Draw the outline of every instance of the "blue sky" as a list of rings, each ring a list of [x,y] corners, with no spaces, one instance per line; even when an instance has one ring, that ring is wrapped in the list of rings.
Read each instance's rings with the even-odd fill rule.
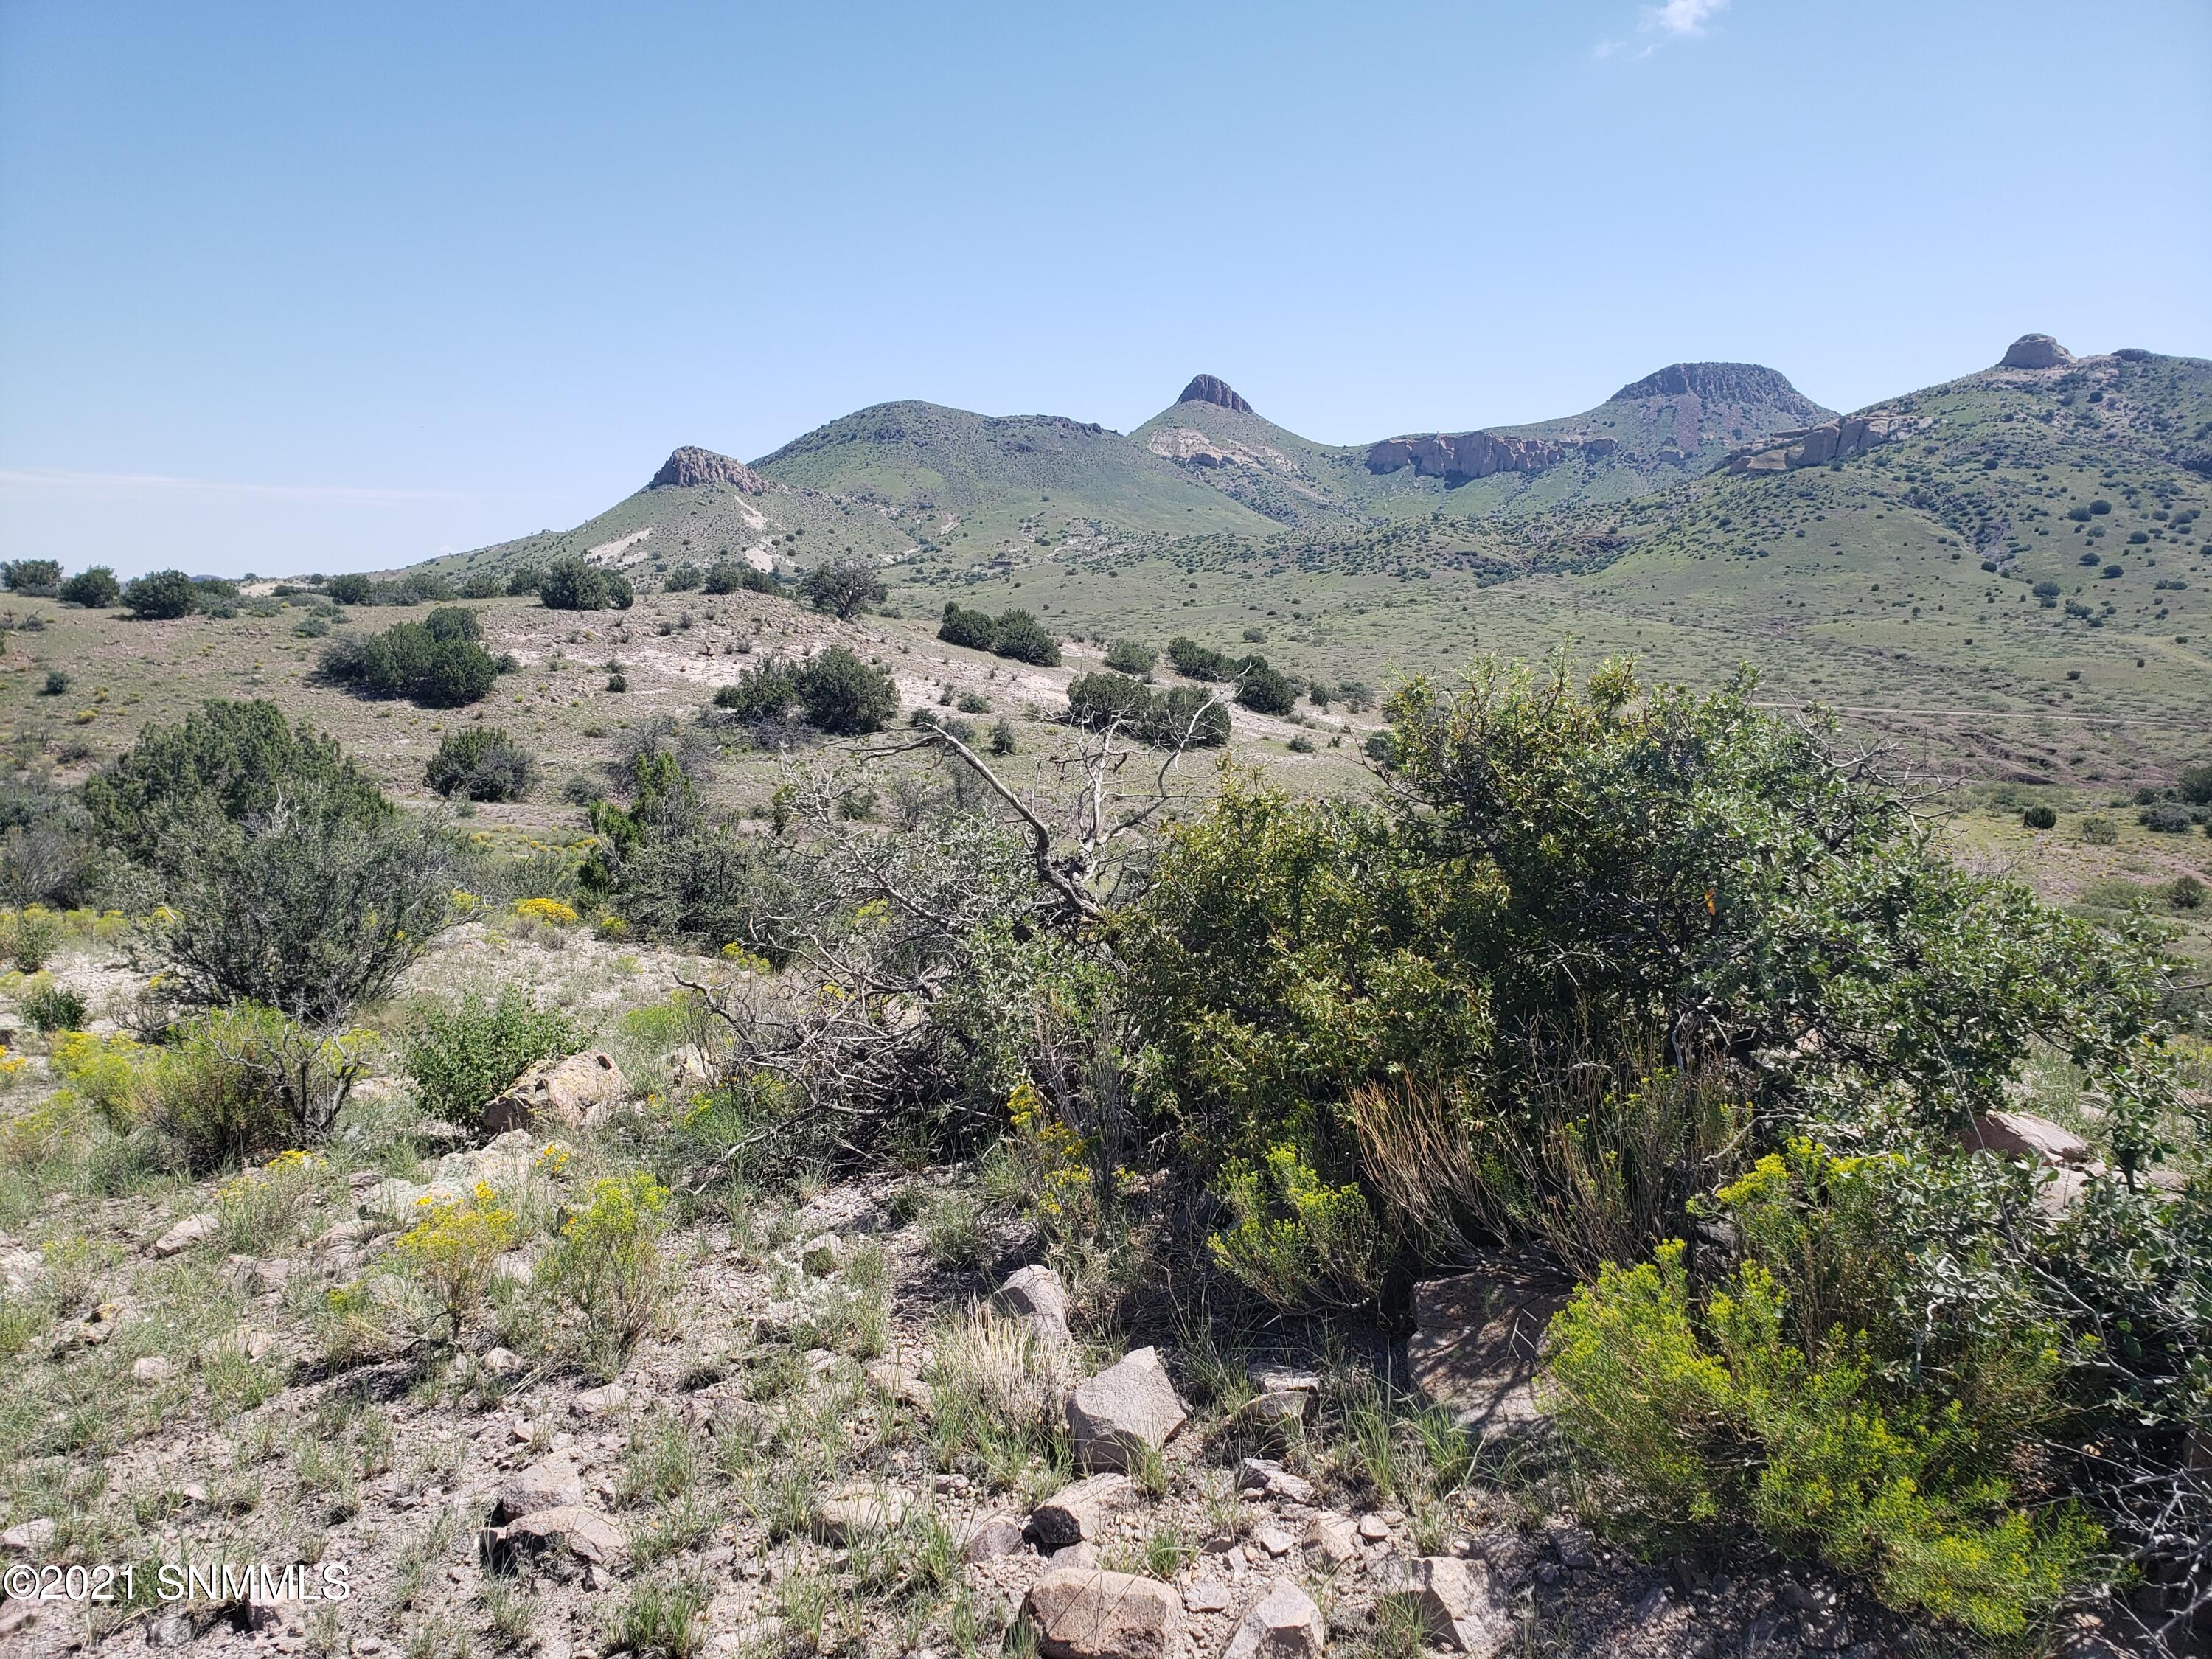
[[[639,485],[678,442],[752,457],[856,406],[901,397],[1135,426],[1202,368],[1221,374],[1283,425],[1332,441],[1571,413],[1670,360],[1723,357],[1771,363],[1816,399],[1844,409],[1986,365],[2031,328],[2084,352],[2127,345],[2212,356],[2212,5],[1763,0],[1435,5],[574,5],[179,6],[0,0],[0,551],[142,569],[295,571],[386,566],[587,517]]]

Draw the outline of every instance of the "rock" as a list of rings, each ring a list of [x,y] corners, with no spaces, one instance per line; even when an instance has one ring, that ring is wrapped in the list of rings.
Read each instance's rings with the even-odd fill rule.
[[[1222,1659],[1318,1659],[1326,1644],[1326,1628],[1318,1606],[1306,1593],[1288,1579],[1278,1579],[1244,1617],[1222,1654]]]
[[[1066,1408],[1078,1462],[1085,1468],[1127,1469],[1136,1466],[1145,1450],[1159,1451],[1182,1427],[1188,1417],[1154,1347],[1133,1350],[1114,1365],[1078,1385],[1068,1397]]]
[[[601,1417],[611,1415],[620,1411],[628,1402],[627,1390],[617,1382],[577,1395],[571,1402],[571,1410],[579,1417]]]
[[[2042,369],[2071,362],[2073,356],[2050,335],[2039,333],[2029,333],[2019,337],[2008,348],[2001,360],[2000,367],[2010,368]]]
[[[623,1529],[605,1516],[580,1505],[566,1505],[526,1514],[497,1528],[488,1528],[479,1534],[480,1553],[487,1567],[495,1571],[511,1571],[522,1559],[553,1549],[562,1549],[586,1564],[611,1565],[627,1553],[628,1539]]]
[[[1236,1422],[1245,1428],[1270,1436],[1279,1435],[1307,1417],[1316,1395],[1302,1390],[1284,1389],[1263,1393],[1249,1401],[1236,1414]]]
[[[156,1258],[170,1257],[213,1236],[219,1228],[219,1218],[213,1213],[203,1212],[188,1216],[176,1222],[150,1245],[149,1253]]]
[[[1564,1305],[1568,1286],[1555,1275],[1532,1264],[1499,1255],[1478,1269],[1417,1284],[1413,1290],[1413,1310],[1417,1328],[1407,1344],[1409,1369],[1415,1384],[1433,1401],[1451,1409],[1462,1423],[1488,1435],[1525,1431],[1542,1422],[1534,1389],[1547,1324]]]
[[[1966,1140],[1967,1146],[1993,1152],[2002,1156],[2057,1168],[2087,1169],[2093,1164],[2093,1150],[2085,1140],[2057,1123],[2034,1115],[2000,1110],[1978,1116]]]
[[[1315,1517],[1309,1529],[1307,1546],[1310,1552],[1334,1565],[1341,1565],[1358,1558],[1360,1553],[1358,1529],[1347,1518],[1339,1515],[1326,1514]]]
[[[37,1555],[50,1547],[58,1530],[57,1523],[50,1518],[39,1517],[21,1522],[0,1534],[0,1548],[14,1555]]]
[[[1199,1580],[1186,1587],[1183,1592],[1183,1601],[1186,1611],[1200,1614],[1208,1614],[1225,1611],[1231,1604],[1234,1595],[1229,1586],[1217,1580]]]
[[[1047,1568],[1054,1570],[1075,1569],[1095,1569],[1098,1564],[1098,1553],[1095,1545],[1088,1541],[1077,1541],[1052,1551],[1047,1558]]]
[[[1670,1603],[1671,1593],[1668,1586],[1662,1584],[1652,1588],[1639,1601],[1633,1614],[1634,1622],[1640,1626],[1650,1624],[1664,1613]]]
[[[997,1297],[1017,1318],[1027,1325],[1036,1338],[1045,1343],[1066,1343],[1071,1340],[1066,1294],[1057,1273],[1048,1267],[1034,1264],[1018,1269],[1000,1285]]]
[[[492,1265],[492,1275],[495,1280],[513,1285],[519,1288],[527,1288],[532,1281],[534,1274],[533,1267],[527,1255],[519,1251],[503,1253],[495,1257]]]
[[[1099,1538],[1111,1516],[1136,1501],[1137,1491],[1126,1475],[1107,1473],[1072,1482],[1035,1507],[1030,1522],[1040,1544],[1049,1550]]]
[[[927,1413],[933,1401],[933,1391],[914,1368],[887,1358],[872,1361],[863,1369],[869,1382],[884,1395]]]
[[[1836,1608],[1832,1607],[1805,1613],[1801,1617],[1798,1638],[1805,1648],[1820,1651],[1833,1651],[1850,1646],[1851,1633],[1848,1620]]]
[[[592,1050],[563,1058],[537,1062],[525,1071],[510,1087],[484,1107],[480,1124],[484,1133],[495,1133],[550,1121],[571,1128],[587,1127],[626,1095],[627,1085],[617,1062],[604,1051]]]
[[[1592,1535],[1579,1527],[1564,1526],[1553,1532],[1552,1540],[1560,1563],[1571,1570],[1592,1570],[1599,1565]]]
[[[171,1370],[170,1362],[165,1356],[155,1355],[140,1358],[132,1363],[131,1374],[134,1381],[142,1384],[158,1384],[167,1380]]]
[[[337,1224],[318,1235],[309,1246],[310,1251],[319,1256],[354,1249],[368,1241],[374,1233],[370,1223],[356,1219]],[[381,1183],[372,1181],[368,1185],[372,1188]]]
[[[963,1558],[972,1564],[1019,1553],[1027,1547],[1025,1527],[1019,1517],[1004,1512],[978,1517],[969,1523],[961,1537]]]
[[[1236,1481],[1240,1492],[1258,1495],[1269,1499],[1299,1504],[1310,1503],[1315,1491],[1310,1482],[1286,1471],[1281,1463],[1270,1459],[1246,1458],[1239,1465]]]
[[[1370,1514],[1362,1517],[1358,1524],[1358,1532],[1360,1538],[1368,1544],[1377,1544],[1386,1541],[1389,1535],[1389,1526],[1378,1515]]]
[[[549,1510],[578,1507],[585,1503],[586,1494],[582,1481],[568,1452],[556,1449],[510,1476],[498,1489],[489,1516],[490,1524],[498,1526],[522,1516]]]
[[[1178,403],[1205,403],[1237,412],[1253,413],[1251,405],[1225,383],[1212,374],[1201,373],[1194,376],[1186,386],[1178,399]]]
[[[46,1280],[47,1272],[43,1255],[37,1250],[10,1245],[0,1250],[0,1288],[13,1295],[23,1295],[33,1291]]]
[[[908,1501],[902,1494],[886,1489],[867,1489],[826,1499],[817,1505],[812,1518],[812,1530],[818,1541],[841,1547],[864,1535],[890,1530],[902,1523],[908,1509]]]
[[[485,1370],[494,1375],[504,1376],[514,1374],[521,1368],[524,1363],[520,1355],[510,1349],[501,1346],[495,1346],[485,1352],[480,1358]]]
[[[761,475],[739,460],[696,447],[685,446],[677,447],[651,480],[647,488],[728,486],[755,495],[764,494],[768,486]]]
[[[836,1272],[842,1266],[845,1254],[842,1241],[835,1235],[825,1233],[807,1240],[801,1248],[800,1262],[805,1271],[811,1276],[825,1277]]]
[[[1462,482],[1501,473],[1540,471],[1568,458],[1577,446],[1489,431],[1478,431],[1453,434],[1436,434],[1386,441],[1371,446],[1364,462],[1369,471],[1386,475],[1410,465],[1417,475]]]
[[[1288,1553],[1295,1546],[1296,1541],[1292,1535],[1279,1525],[1271,1522],[1258,1529],[1253,1535],[1253,1543],[1272,1558],[1279,1558]]]
[[[1149,1578],[1110,1571],[1057,1569],[1047,1572],[1029,1591],[1023,1609],[1037,1631],[1039,1651],[1048,1659],[1171,1659],[1180,1610],[1176,1595],[1167,1585]]]
[[[1317,1374],[1284,1366],[1256,1364],[1248,1366],[1247,1374],[1250,1385],[1262,1395],[1286,1393],[1313,1395],[1319,1391],[1320,1379]]]
[[[1487,1563],[1446,1556],[1418,1558],[1401,1567],[1396,1587],[1387,1593],[1393,1599],[1409,1604],[1434,1644],[1483,1659],[1499,1651],[1516,1634],[1516,1625],[1503,1599],[1494,1591]]]

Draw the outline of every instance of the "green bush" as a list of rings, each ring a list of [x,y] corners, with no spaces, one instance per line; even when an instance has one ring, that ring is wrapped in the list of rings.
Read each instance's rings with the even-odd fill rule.
[[[48,978],[35,984],[18,999],[26,1022],[41,1034],[82,1029],[88,1016],[88,1001],[82,994]]]
[[[198,595],[191,579],[181,571],[172,569],[151,573],[131,580],[122,590],[121,601],[135,617],[143,620],[166,620],[183,617],[193,609]]]
[[[780,591],[778,584],[771,573],[759,569],[748,562],[738,560],[720,560],[709,568],[703,579],[703,592],[712,595],[724,595],[740,591],[775,593]]]
[[[344,573],[330,577],[324,585],[324,594],[335,604],[342,605],[359,605],[370,602],[373,588],[371,579],[363,573]]]
[[[445,734],[426,768],[426,782],[439,796],[450,798],[457,794],[467,799],[482,802],[518,801],[527,796],[536,780],[537,767],[534,757],[498,726],[472,726]]]
[[[1863,1577],[1889,1606],[1952,1622],[1985,1639],[2013,1640],[2030,1632],[2089,1580],[2101,1533],[2070,1504],[2025,1505],[2015,1483],[2057,1408],[2052,1336],[2024,1316],[1936,1319],[1947,1287],[1919,1279],[1912,1199],[1939,1192],[1893,1158],[1838,1158],[1800,1140],[1717,1195],[1717,1206],[1740,1231],[1747,1260],[1704,1294],[1694,1289],[1679,1239],[1634,1268],[1606,1267],[1552,1325],[1551,1401],[1564,1436],[1584,1461],[1600,1500],[1658,1539],[1677,1546],[1738,1527],[1755,1530],[1788,1554],[1814,1553],[1837,1571]]]
[[[2165,890],[2166,899],[2174,908],[2192,911],[2203,908],[2205,902],[2206,884],[2196,876],[2185,874],[2178,878],[2167,885]]]
[[[882,731],[896,718],[899,704],[897,690],[889,673],[863,661],[842,645],[826,647],[799,669],[793,680],[797,699],[810,722],[832,735],[857,735]]]
[[[741,672],[736,682],[719,687],[713,700],[714,708],[738,722],[750,724],[784,714],[797,698],[798,669],[786,659],[773,656]]]
[[[642,1171],[596,1182],[587,1200],[567,1221],[533,1280],[547,1297],[578,1315],[598,1358],[611,1371],[659,1318],[669,1289],[669,1276],[659,1249],[669,1193]]]
[[[1178,674],[1203,682],[1218,682],[1234,678],[1237,664],[1231,659],[1187,637],[1178,636],[1170,641],[1165,652],[1170,665]]]
[[[0,564],[0,580],[9,591],[33,597],[55,597],[62,580],[62,568],[58,561],[49,558],[30,558],[9,561]]]
[[[1094,672],[1075,677],[1068,688],[1068,723],[1092,730],[1103,730],[1114,726],[1133,726],[1144,721],[1149,711],[1152,694],[1139,681],[1119,673]]]
[[[631,608],[635,595],[629,580],[620,573],[591,566],[580,558],[571,556],[555,561],[541,572],[536,586],[541,604],[549,609],[581,611]]]
[[[996,637],[995,623],[987,613],[978,610],[964,609],[953,601],[946,601],[937,635],[940,640],[957,646],[984,651],[992,651]]]
[[[2087,845],[2112,845],[2118,842],[2118,827],[2110,817],[2100,815],[2087,815],[2083,817],[2080,825],[2080,838]]]
[[[1000,656],[1042,666],[1058,666],[1061,660],[1058,642],[1030,611],[1015,607],[1002,613],[993,624],[993,637],[989,650]]]
[[[1237,702],[1256,713],[1285,716],[1294,710],[1297,688],[1292,679],[1269,666],[1262,658],[1248,658],[1237,674]]]
[[[2178,776],[2178,787],[2181,798],[2186,803],[2196,805],[2212,805],[2212,763],[2184,769]]]
[[[560,1011],[539,1007],[518,986],[507,985],[493,1001],[469,991],[451,1012],[428,1007],[417,1013],[403,1048],[403,1066],[426,1110],[464,1125],[475,1121],[487,1103],[510,1085],[532,1063],[580,1050],[588,1037],[585,1030]]]
[[[588,811],[599,843],[577,873],[580,891],[613,908],[627,923],[648,937],[703,939],[717,946],[747,940],[775,959],[781,957],[786,888],[773,846],[709,818],[678,755],[656,744],[639,750],[629,765],[629,802],[593,801]]]
[[[1334,1303],[1353,1305],[1371,1301],[1380,1282],[1382,1256],[1381,1236],[1370,1206],[1357,1184],[1330,1185],[1320,1178],[1293,1146],[1272,1147],[1258,1164],[1232,1163],[1224,1173],[1219,1189],[1231,1224],[1210,1237],[1209,1249],[1216,1262],[1256,1295],[1278,1308],[1292,1310]]]
[[[2022,822],[2026,828],[2037,830],[2046,830],[2055,828],[2058,817],[2054,809],[2047,805],[2030,805],[2022,811]]]
[[[479,625],[473,611],[454,606],[433,611],[422,623],[404,622],[366,640],[334,641],[322,654],[320,671],[331,680],[356,686],[372,696],[407,698],[422,708],[458,708],[479,701],[489,691],[497,676],[496,664],[479,642]]]
[[[870,604],[882,603],[887,592],[872,561],[860,557],[845,557],[830,561],[809,572],[799,583],[799,594],[810,605],[848,621]]]
[[[118,605],[122,594],[122,586],[110,567],[94,566],[72,575],[60,584],[58,595],[62,601],[90,609],[107,609]]]
[[[305,1144],[326,1133],[366,1067],[362,1036],[318,1037],[269,1007],[246,1002],[190,1021],[170,1045],[143,1051],[129,1096],[137,1112],[155,1131],[173,1164],[193,1172],[204,1172]]]
[[[1118,638],[1109,644],[1105,653],[1105,665],[1108,669],[1141,678],[1151,676],[1157,664],[1158,654],[1153,648],[1139,641]]]

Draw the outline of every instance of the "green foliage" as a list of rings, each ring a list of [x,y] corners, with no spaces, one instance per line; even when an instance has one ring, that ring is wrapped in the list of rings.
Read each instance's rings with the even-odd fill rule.
[[[987,651],[992,650],[996,636],[996,626],[988,614],[978,610],[962,608],[957,602],[948,600],[945,606],[937,637],[945,642],[969,648]]]
[[[54,597],[62,580],[62,568],[58,561],[49,558],[30,558],[9,561],[0,564],[0,582],[3,582],[8,591],[33,597]]]
[[[455,1200],[422,1200],[411,1226],[395,1242],[394,1253],[402,1267],[431,1295],[448,1320],[449,1335],[457,1340],[466,1320],[482,1304],[493,1277],[498,1256],[519,1242],[522,1233],[514,1212],[489,1185],[479,1182],[469,1194]]]
[[[88,1002],[82,994],[50,978],[43,978],[21,996],[18,1002],[27,1023],[41,1034],[82,1029],[87,1018]]]
[[[742,670],[736,682],[719,687],[713,700],[714,708],[738,721],[751,724],[784,714],[796,699],[798,668],[788,660],[777,655]]]
[[[374,586],[370,578],[363,573],[343,573],[331,577],[324,584],[324,592],[334,604],[343,605],[357,605],[369,603]]]
[[[872,562],[861,557],[844,557],[826,562],[808,573],[799,583],[799,596],[816,609],[828,611],[848,621],[871,604],[882,603],[887,592]]]
[[[134,578],[122,588],[121,599],[135,617],[143,620],[164,620],[181,618],[193,610],[198,596],[191,579],[182,571],[169,568]]]
[[[703,580],[703,591],[711,595],[723,595],[742,591],[773,593],[779,592],[779,586],[772,574],[760,569],[745,561],[721,559],[708,568]]]
[[[111,568],[105,566],[93,566],[70,577],[59,585],[57,596],[63,601],[88,609],[106,609],[114,607],[121,599],[122,587]]]
[[[1227,708],[1196,687],[1174,686],[1156,690],[1122,674],[1095,672],[1077,677],[1068,688],[1070,723],[1101,732],[1116,726],[1145,742],[1158,747],[1217,747],[1226,744],[1231,732]]]
[[[658,1318],[669,1287],[669,1277],[659,1249],[669,1193],[643,1172],[596,1181],[586,1201],[568,1218],[542,1266],[537,1280],[550,1296],[580,1315],[592,1340],[604,1344],[617,1364]]]
[[[95,834],[102,842],[140,862],[153,863],[253,817],[265,817],[283,807],[295,815],[307,801],[331,817],[367,822],[391,817],[392,810],[371,780],[344,757],[337,744],[302,724],[290,725],[275,703],[210,701],[176,726],[147,727],[131,749],[86,783],[84,793]]]
[[[2212,805],[2212,763],[2185,768],[2179,773],[2178,780],[2179,791],[2183,800],[2191,805],[2202,806]]]
[[[884,730],[896,715],[899,694],[887,672],[866,663],[843,646],[830,646],[804,665],[795,674],[796,697],[811,724],[833,735],[858,735]]]
[[[989,649],[998,655],[1041,666],[1058,666],[1061,659],[1058,641],[1030,611],[1013,607],[1002,613],[993,624],[993,639]]]
[[[1259,657],[1247,658],[1238,672],[1237,698],[1239,704],[1257,713],[1285,716],[1294,710],[1297,696],[1296,684]]]
[[[325,1133],[366,1067],[360,1036],[318,1037],[267,1006],[242,1003],[194,1019],[169,1046],[118,1053],[112,1045],[88,1046],[83,1062],[89,1080],[112,1091],[119,1084],[111,1074],[119,1064],[129,1079],[119,1085],[133,1115],[154,1128],[174,1164],[200,1173],[301,1144]]]
[[[1151,676],[1157,664],[1158,653],[1152,647],[1139,641],[1127,639],[1116,639],[1109,645],[1105,655],[1105,665],[1109,670],[1142,678]]]
[[[620,573],[590,565],[580,558],[568,557],[555,561],[540,573],[536,587],[541,604],[549,609],[580,611],[629,608],[634,601],[634,590],[628,578]]]
[[[2057,817],[2056,811],[2048,805],[2038,805],[2023,809],[2022,823],[2029,830],[2047,830],[2056,827]]]
[[[1550,1361],[1559,1425],[1620,1515],[1678,1541],[1733,1525],[1752,1527],[1786,1552],[1815,1553],[1838,1571],[1863,1576],[1891,1606],[1952,1621],[1987,1639],[2027,1635],[2088,1577],[2100,1533],[2069,1504],[2029,1510],[2015,1491],[2016,1473],[2053,1410],[2057,1352],[2050,1334],[2027,1319],[1936,1319],[1946,1287],[1919,1280],[1917,1174],[1892,1158],[1840,1159],[1801,1140],[1717,1195],[1719,1206],[1741,1229],[1747,1260],[1704,1296],[1694,1291],[1679,1240],[1630,1270],[1607,1266],[1553,1324]]]
[[[435,753],[426,766],[426,782],[438,795],[484,802],[517,801],[527,796],[536,779],[537,767],[534,757],[500,726],[472,726],[445,733]]]
[[[335,641],[323,653],[319,667],[328,679],[356,686],[371,696],[407,698],[424,708],[457,708],[482,700],[496,679],[496,664],[479,642],[480,627],[473,611],[450,606],[433,611],[422,623],[404,622],[365,640]]]
[[[1209,683],[1234,678],[1237,665],[1234,660],[1188,637],[1179,636],[1170,641],[1165,651],[1171,667],[1187,678]]]
[[[1371,1300],[1380,1282],[1382,1241],[1367,1202],[1356,1183],[1331,1186],[1321,1179],[1293,1146],[1270,1148],[1258,1164],[1234,1162],[1224,1170],[1219,1188],[1231,1224],[1210,1237],[1209,1249],[1218,1264],[1257,1296],[1280,1309],[1295,1310],[1334,1303],[1353,1306]]]
[[[519,985],[507,984],[492,1001],[471,990],[450,1012],[430,1006],[419,1011],[404,1047],[403,1064],[425,1109],[454,1121],[470,1123],[532,1062],[580,1049],[588,1036],[584,1029],[558,1010],[538,1007]]]
[[[663,745],[641,747],[629,765],[630,799],[627,805],[601,799],[590,806],[591,823],[600,841],[577,875],[581,892],[611,905],[623,920],[647,937],[702,939],[716,946],[740,940],[773,957],[781,956],[784,939],[779,921],[786,886],[771,847],[710,818],[678,757]]]

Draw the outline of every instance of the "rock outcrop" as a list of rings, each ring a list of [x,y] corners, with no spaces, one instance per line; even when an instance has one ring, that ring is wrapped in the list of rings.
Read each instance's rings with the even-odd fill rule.
[[[1705,403],[1800,404],[1808,414],[1819,412],[1819,407],[1808,402],[1784,375],[1763,365],[1735,362],[1676,362],[1625,386],[1613,394],[1613,402],[1663,397],[1695,397]]]
[[[1411,1605],[1429,1641],[1437,1647],[1484,1659],[1500,1650],[1516,1632],[1516,1622],[1493,1583],[1487,1564],[1447,1556],[1417,1559],[1402,1568],[1400,1586],[1389,1595]]]
[[[532,1064],[509,1088],[485,1106],[481,1121],[483,1132],[495,1134],[548,1121],[574,1128],[596,1122],[605,1109],[624,1098],[628,1086],[617,1064],[604,1051],[594,1050]]]
[[[768,486],[761,475],[739,460],[698,447],[689,446],[677,447],[647,487],[651,488],[726,485],[754,495],[764,493]]]
[[[1730,452],[1715,470],[1737,473],[1780,472],[1859,455],[1889,441],[1904,430],[1905,422],[1897,416],[1844,416],[1814,427],[1778,432],[1757,445]]]
[[[1181,403],[1206,403],[1237,412],[1254,413],[1251,405],[1224,381],[1213,375],[1201,373],[1194,377],[1183,390],[1177,401]]]
[[[2051,336],[2040,333],[2029,333],[2020,337],[2008,348],[1999,363],[2002,368],[2021,369],[2040,369],[2061,366],[2074,362],[2072,355]]]
[[[1416,1330],[1407,1343],[1408,1368],[1414,1382],[1430,1399],[1454,1411],[1461,1420],[1485,1435],[1522,1430],[1541,1420],[1534,1390],[1544,1335],[1551,1320],[1565,1304],[1567,1285],[1541,1267],[1500,1255],[1478,1269],[1416,1284],[1412,1295]]]
[[[1529,439],[1485,430],[1451,434],[1443,434],[1395,438],[1372,445],[1364,463],[1370,472],[1386,475],[1410,465],[1418,475],[1461,481],[1486,477],[1500,472],[1530,472],[1541,471],[1601,444],[1606,447],[1592,453],[1610,453],[1614,440],[1554,441]]]

